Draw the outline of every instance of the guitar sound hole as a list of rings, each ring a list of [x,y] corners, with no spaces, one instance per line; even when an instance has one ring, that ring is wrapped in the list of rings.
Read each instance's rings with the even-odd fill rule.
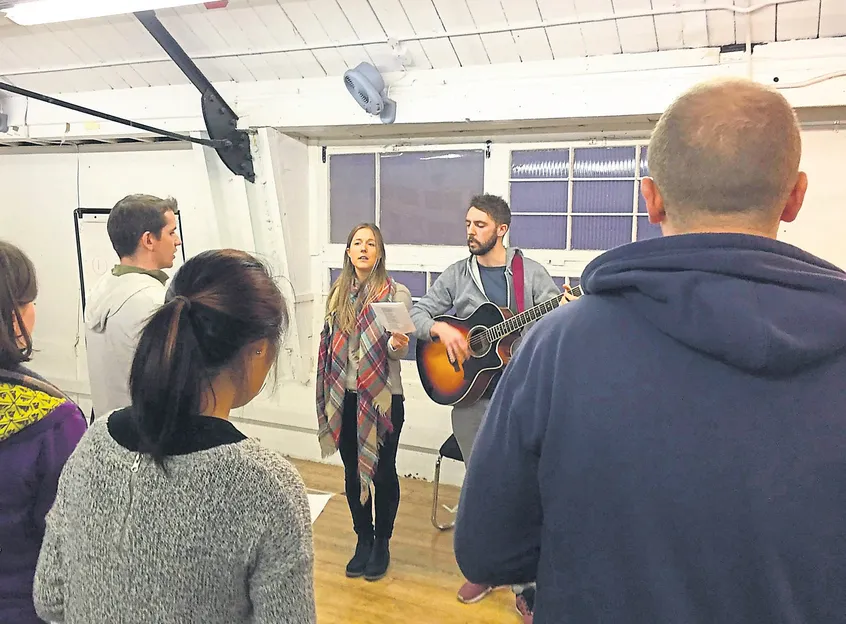
[[[486,334],[486,327],[475,327],[469,332],[468,339],[471,354],[475,357],[481,357],[487,354],[491,348],[491,343]]]

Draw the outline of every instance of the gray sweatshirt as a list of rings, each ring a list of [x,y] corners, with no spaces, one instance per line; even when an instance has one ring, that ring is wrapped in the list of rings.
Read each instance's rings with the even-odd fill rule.
[[[433,317],[445,314],[454,307],[457,317],[463,318],[472,314],[480,305],[488,300],[483,287],[476,257],[472,256],[454,263],[441,274],[424,297],[414,304],[411,311],[411,316],[416,328],[415,335],[420,340],[431,340],[430,330],[434,322]],[[526,309],[562,294],[562,288],[556,285],[544,267],[524,255],[524,292]],[[523,253],[517,248],[510,246],[507,250],[506,263],[506,278],[508,285],[509,307],[515,309],[512,262],[517,252]]]
[[[88,297],[84,318],[88,369],[92,399],[95,415],[99,417],[130,404],[129,380],[131,365],[140,334],[146,322],[163,303],[166,291],[163,281],[167,276],[163,273],[116,267],[115,271],[106,274],[97,282]]]
[[[316,621],[313,582],[313,547],[309,507],[303,483],[296,470],[282,456],[245,437],[227,421],[204,416],[188,417],[174,455],[166,461],[167,475],[152,460],[133,451],[138,441],[129,409],[95,421],[67,463],[61,476],[55,503],[47,518],[47,528],[35,576],[34,595],[37,614],[48,622],[75,624],[172,624],[192,622],[207,624],[308,624]]]

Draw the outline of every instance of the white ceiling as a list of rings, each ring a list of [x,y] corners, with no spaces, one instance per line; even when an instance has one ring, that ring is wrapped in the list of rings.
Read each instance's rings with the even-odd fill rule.
[[[208,10],[202,4],[157,12],[160,19],[213,82],[240,82],[339,75],[364,60],[386,71],[401,68],[386,40],[447,33],[454,36],[406,42],[408,69],[446,68],[472,65],[550,60],[561,58],[726,45],[746,40],[746,17],[707,8],[730,5],[733,0],[230,0],[228,8]],[[25,28],[0,17],[0,79],[41,92],[67,92],[182,84],[188,81],[132,15]],[[846,35],[846,0],[803,0],[780,3],[752,14],[752,36],[754,43]],[[466,33],[598,17],[624,16],[632,12],[669,9],[678,7],[702,7],[699,12],[531,28],[485,34]],[[734,0],[736,6],[747,7],[763,0]]]

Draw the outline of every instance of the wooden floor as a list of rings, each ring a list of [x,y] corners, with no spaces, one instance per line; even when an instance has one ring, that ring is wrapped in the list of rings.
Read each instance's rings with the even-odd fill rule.
[[[519,624],[521,620],[515,610],[513,593],[508,589],[499,589],[477,604],[465,605],[457,601],[456,592],[464,581],[456,563],[452,547],[453,531],[439,532],[430,522],[433,484],[401,478],[401,502],[391,545],[391,566],[386,577],[378,582],[346,578],[343,570],[354,551],[356,542],[349,510],[343,492],[343,471],[340,467],[301,461],[294,461],[309,489],[338,494],[330,500],[313,527],[316,557],[315,576],[318,624],[424,623],[465,624],[502,623]],[[441,500],[452,507],[458,499],[458,488],[441,485]]]

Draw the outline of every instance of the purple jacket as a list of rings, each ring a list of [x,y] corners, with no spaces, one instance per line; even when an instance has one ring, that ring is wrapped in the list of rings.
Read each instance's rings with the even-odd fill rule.
[[[42,622],[35,614],[32,595],[33,578],[45,528],[45,517],[54,502],[59,476],[65,463],[86,429],[86,421],[78,406],[52,385],[21,367],[16,372],[0,369],[0,622],[14,622],[18,624],[33,624]]]

